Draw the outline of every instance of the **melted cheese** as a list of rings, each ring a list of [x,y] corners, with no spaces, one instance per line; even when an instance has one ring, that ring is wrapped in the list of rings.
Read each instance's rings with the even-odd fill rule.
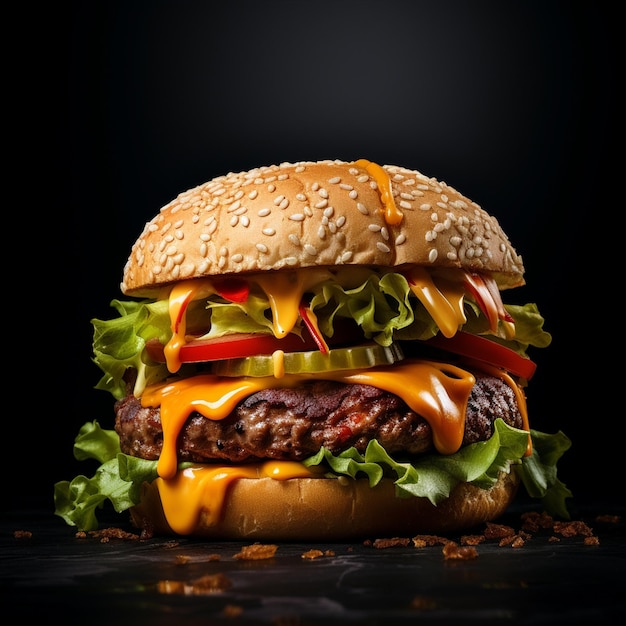
[[[448,282],[445,286],[437,287],[426,268],[415,267],[405,273],[412,291],[424,306],[435,322],[445,337],[449,338],[455,335],[457,331],[467,320],[463,310],[464,290],[461,283]]]
[[[475,380],[472,374],[458,367],[441,363],[412,359],[407,359],[392,366],[371,367],[366,370],[350,370],[311,374],[286,374],[282,377],[253,377],[231,378],[205,374],[173,382],[148,387],[140,400],[144,407],[161,407],[161,423],[163,431],[163,447],[158,463],[158,474],[164,478],[173,478],[177,469],[176,445],[179,433],[190,414],[195,411],[209,419],[216,420],[223,419],[231,413],[239,402],[255,392],[269,388],[296,386],[303,380],[320,379],[371,385],[401,397],[409,407],[428,421],[432,428],[434,445],[441,454],[450,454],[456,452],[462,443],[467,402]]]
[[[285,461],[268,461],[263,463],[235,466],[205,465],[187,468],[177,473],[173,478],[166,479],[159,477],[152,483],[158,490],[163,510],[169,525],[174,532],[183,535],[190,534],[196,526],[200,511],[204,514],[203,524],[207,526],[215,525],[219,522],[227,490],[233,482],[242,478],[255,479],[269,477],[279,481],[294,478],[311,478],[319,474],[314,470],[310,470],[300,463]]]
[[[526,397],[523,390],[507,372],[495,366],[490,365],[486,363],[476,361],[476,367],[486,373],[503,380],[515,393],[517,403],[522,419],[522,429],[529,432],[530,430],[529,418],[527,408]],[[532,440],[529,433],[526,456],[532,455]]]
[[[364,168],[376,183],[383,203],[385,208],[385,220],[387,224],[394,225],[400,224],[403,218],[403,214],[397,207],[393,194],[390,177],[383,167],[365,159],[360,159],[355,162],[355,165]]]

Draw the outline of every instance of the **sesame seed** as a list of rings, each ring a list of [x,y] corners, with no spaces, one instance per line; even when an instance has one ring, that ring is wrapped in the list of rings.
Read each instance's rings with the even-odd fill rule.
[[[241,253],[235,253],[231,258],[232,261],[236,263],[240,263],[242,262],[244,257],[243,256]]]
[[[268,248],[264,244],[258,243],[254,245],[258,251],[262,253],[266,253],[268,252]]]
[[[290,215],[289,219],[295,221],[304,221],[305,217],[306,216],[302,213],[297,213]]]
[[[437,249],[434,248],[429,251],[428,259],[429,257],[429,262],[433,263],[436,261],[438,254],[438,253]]]
[[[368,215],[369,213],[368,209],[361,203],[359,201],[357,204],[357,209],[360,213],[364,215]]]
[[[318,209],[322,209],[326,207],[328,204],[328,200],[326,199],[322,199],[315,204],[314,207]]]
[[[346,263],[350,261],[353,255],[352,251],[344,251],[341,255],[340,259],[342,263]]]
[[[384,243],[379,241],[379,242],[376,243],[376,247],[382,252],[388,253],[389,251],[390,253],[390,247]]]
[[[289,241],[295,246],[300,246],[300,240],[298,236],[294,234],[289,234],[288,237]]]
[[[331,184],[336,184],[340,183],[341,178],[338,176],[336,176],[332,178],[327,181]]]
[[[317,256],[317,250],[313,245],[309,244],[305,244],[304,249],[307,254],[311,256]]]
[[[273,236],[276,232],[275,228],[267,227],[262,230],[262,233],[268,236]]]

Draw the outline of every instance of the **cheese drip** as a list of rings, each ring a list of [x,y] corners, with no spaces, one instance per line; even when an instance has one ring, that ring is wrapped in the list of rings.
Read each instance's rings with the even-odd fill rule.
[[[411,290],[424,306],[435,322],[445,337],[449,338],[455,335],[457,331],[467,320],[463,308],[463,304],[465,292],[461,283],[448,282],[445,286],[437,287],[426,268],[414,267],[405,274]]]
[[[360,159],[355,162],[355,165],[364,168],[376,183],[385,209],[385,220],[387,224],[394,225],[400,224],[403,218],[403,214],[397,207],[394,197],[389,174],[379,165],[365,159]]]
[[[253,276],[246,279],[258,286],[267,296],[271,308],[274,335],[279,338],[283,338],[292,331],[299,318],[299,307],[304,293],[330,276],[328,270],[311,270],[306,272],[298,271]],[[180,369],[181,365],[179,354],[182,346],[187,342],[186,333],[186,313],[189,303],[219,292],[210,278],[182,281],[174,286],[169,295],[169,312],[172,332],[172,336],[164,348],[168,370],[174,373]]]
[[[526,398],[524,391],[508,373],[498,367],[479,361],[475,361],[475,367],[492,376],[503,380],[513,391],[516,397],[517,404],[522,418],[522,429],[529,432],[527,448],[525,456],[530,456],[532,453],[532,440],[530,434],[530,428]]]
[[[207,465],[185,468],[170,479],[158,478],[152,484],[158,490],[164,514],[170,527],[178,534],[184,535],[192,533],[196,526],[200,512],[205,513],[203,522],[207,527],[219,523],[228,488],[234,481],[244,478],[250,479],[271,478],[277,480],[285,480],[295,478],[312,478],[318,475],[315,470],[310,470],[300,463],[287,461],[268,461],[263,463],[235,466]]]
[[[230,378],[204,374],[181,380],[148,387],[141,398],[142,407],[161,407],[160,413],[163,432],[163,445],[157,468],[160,476],[167,479],[173,477],[177,470],[177,438],[189,415],[195,411],[209,419],[220,420],[228,416],[238,403],[250,395],[263,389],[294,386],[307,379],[333,380],[349,384],[367,384],[385,390],[402,398],[410,408],[427,420],[433,430],[433,441],[436,448],[441,454],[452,454],[461,447],[464,432],[466,408],[470,392],[475,382],[474,376],[462,368],[446,364],[415,359],[407,359],[390,367],[382,366],[360,371],[349,370],[313,374],[285,374],[282,378],[268,377],[258,377]]]

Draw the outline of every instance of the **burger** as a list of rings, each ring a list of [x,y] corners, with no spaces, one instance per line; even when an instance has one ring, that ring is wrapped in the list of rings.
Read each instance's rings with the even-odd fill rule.
[[[221,176],[178,195],[147,224],[133,246],[120,283],[124,299],[112,300],[116,315],[110,320],[93,319],[93,360],[104,373],[96,386],[114,397],[114,423],[107,429],[94,420],[81,427],[72,449],[77,460],[95,459],[95,473],[55,484],[55,513],[80,530],[97,529],[99,511],[105,506],[128,513],[133,524],[147,534],[170,534],[240,540],[324,540],[457,531],[499,518],[512,503],[520,485],[550,514],[568,517],[566,501],[572,494],[557,476],[556,463],[572,442],[561,432],[547,434],[531,429],[525,391],[536,369],[526,350],[547,347],[552,339],[535,304],[503,304],[502,292],[525,284],[523,262],[494,217],[449,185],[410,169],[362,160],[284,163]]]

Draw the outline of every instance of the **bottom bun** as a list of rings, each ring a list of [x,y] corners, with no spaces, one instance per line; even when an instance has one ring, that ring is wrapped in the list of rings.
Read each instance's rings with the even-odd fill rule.
[[[240,479],[233,483],[228,493],[221,518],[217,524],[211,524],[205,510],[201,511],[198,522],[190,535],[213,538],[262,541],[333,540],[435,534],[466,529],[493,520],[502,515],[515,497],[519,481],[515,473],[501,473],[496,484],[487,490],[465,483],[458,484],[448,499],[435,506],[426,498],[397,498],[392,480],[386,479],[371,489],[366,479],[295,478],[281,481],[270,478]],[[138,527],[157,534],[176,534],[166,520],[157,487],[145,483],[141,503],[131,509],[131,521]]]

